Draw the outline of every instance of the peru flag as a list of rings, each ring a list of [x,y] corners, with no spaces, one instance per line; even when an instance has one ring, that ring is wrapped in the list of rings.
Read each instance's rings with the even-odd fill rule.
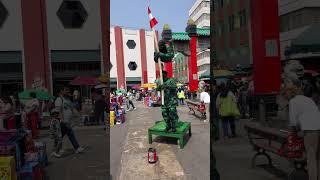
[[[157,26],[158,22],[159,21],[155,20],[157,19],[152,16],[150,8],[148,6],[148,16],[149,14],[150,26],[152,30],[156,24]]]

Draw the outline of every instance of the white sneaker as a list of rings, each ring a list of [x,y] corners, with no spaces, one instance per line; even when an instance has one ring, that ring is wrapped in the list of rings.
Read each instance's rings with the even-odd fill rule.
[[[60,158],[61,156],[61,155],[55,152],[54,151],[51,155],[57,158]]]
[[[134,108],[135,111],[137,108]]]
[[[79,147],[75,152],[77,154],[81,153],[85,150],[84,149],[83,147]]]

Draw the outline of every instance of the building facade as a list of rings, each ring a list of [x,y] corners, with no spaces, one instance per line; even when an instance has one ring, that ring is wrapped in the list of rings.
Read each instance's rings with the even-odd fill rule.
[[[216,54],[216,62],[223,66],[230,67],[234,67],[238,65],[245,67],[251,66],[252,62],[250,55],[250,24],[249,20],[250,14],[250,0],[241,0],[237,1],[227,0],[218,0],[214,2],[214,14],[212,19],[214,20],[215,31],[216,31],[214,39],[216,40],[215,46]]]
[[[292,41],[296,39],[301,35],[307,31],[315,26],[319,26],[320,22],[320,1],[316,0],[279,0],[279,5],[280,27],[281,57],[282,61],[288,58],[306,58],[312,54],[307,55],[297,56],[288,57],[290,53],[290,49]]]
[[[110,72],[111,88],[129,88],[134,85],[138,85],[146,83],[153,83],[156,79],[156,75],[157,65],[154,61],[154,36],[152,31],[147,31],[142,29],[138,30],[132,29],[128,29],[116,26],[117,27],[111,27],[110,32],[110,38],[111,42],[110,51]]]
[[[176,53],[176,55],[174,59],[174,77],[178,79],[181,83],[188,83],[189,81],[189,65],[190,57],[189,59],[190,53],[190,48],[189,44],[190,42],[190,38],[186,32],[174,32],[173,35],[174,49]],[[208,49],[210,46],[210,29],[208,28],[198,28],[197,31],[198,36],[197,37],[197,57],[198,77],[201,79],[206,72],[209,76],[210,68],[210,50]]]
[[[193,20],[197,26],[199,32],[200,31],[205,31],[207,32],[205,33],[209,35],[209,39],[207,36],[198,36],[197,55],[198,76],[200,79],[204,78],[208,78],[210,73],[210,48],[209,50],[210,44],[210,0],[196,0],[195,2],[189,11],[189,18]],[[201,32],[198,34],[202,34]]]
[[[209,28],[210,26],[210,0],[196,0],[192,7],[191,8],[189,12],[189,18],[193,20],[194,21],[198,28]]]
[[[0,1],[0,20],[0,65],[1,69],[0,74],[0,94],[5,95],[10,92],[11,93],[20,91],[24,88],[35,88],[36,85],[46,89],[52,92],[56,92],[59,87],[69,84],[70,80],[78,76],[98,76],[105,72],[105,67],[107,66],[108,52],[104,52],[102,50],[108,51],[109,43],[100,43],[108,39],[108,32],[102,32],[101,26],[103,15],[107,16],[109,5],[99,0],[86,1],[84,0],[72,1],[56,0],[58,1],[44,0],[37,0],[30,3],[26,3],[20,0]],[[103,23],[109,26],[109,19]]]

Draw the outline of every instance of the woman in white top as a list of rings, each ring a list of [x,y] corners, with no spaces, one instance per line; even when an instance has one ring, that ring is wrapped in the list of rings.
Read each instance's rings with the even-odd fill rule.
[[[292,129],[302,131],[304,135],[304,143],[306,151],[308,168],[309,180],[320,180],[320,142],[319,144],[320,138],[320,113],[315,103],[312,99],[302,95],[303,93],[302,89],[300,85],[296,86],[292,86],[285,88],[283,94],[289,101],[289,124]]]

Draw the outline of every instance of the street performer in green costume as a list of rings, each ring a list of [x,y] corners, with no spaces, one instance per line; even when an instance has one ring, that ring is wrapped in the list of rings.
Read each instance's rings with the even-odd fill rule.
[[[169,132],[176,132],[176,127],[179,119],[176,108],[178,106],[178,102],[176,92],[177,87],[175,79],[171,78],[167,78],[167,72],[165,71],[163,71],[163,83],[162,85],[158,85],[157,88],[158,91],[164,90],[164,103],[161,107],[162,111],[162,115],[164,120],[166,123],[166,131]]]
[[[177,89],[176,80],[173,78],[168,78],[167,73],[166,71],[162,71],[163,77],[163,84],[158,84],[157,89],[159,91],[164,90],[164,104],[161,106],[163,119],[166,123],[166,131],[169,132],[176,132],[176,127],[179,119],[176,108],[178,105],[177,95],[176,90]],[[161,62],[167,63],[165,62],[171,62],[174,56],[174,52],[172,40],[172,33],[168,25],[165,25],[163,29],[162,36],[162,40],[159,41],[159,51],[161,52],[155,52],[154,55],[154,59],[157,64],[159,58]]]

